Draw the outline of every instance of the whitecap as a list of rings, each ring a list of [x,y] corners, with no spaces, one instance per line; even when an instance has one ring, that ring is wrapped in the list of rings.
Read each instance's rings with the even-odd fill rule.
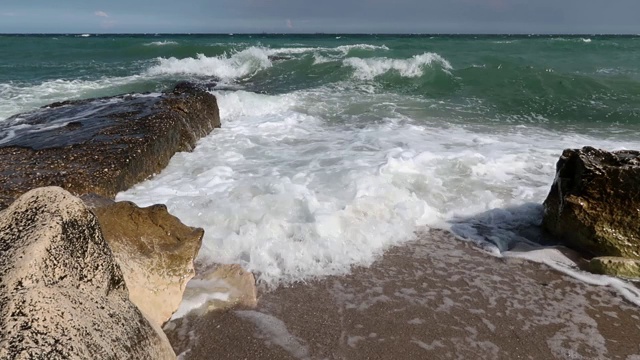
[[[373,58],[348,58],[343,61],[344,64],[355,69],[354,77],[363,80],[369,80],[393,70],[398,72],[402,77],[419,77],[423,75],[423,67],[437,64],[447,72],[453,68],[447,60],[436,53],[425,53],[420,55],[416,55],[411,58],[407,59]]]
[[[178,45],[178,42],[165,40],[166,41],[156,41],[148,43],[145,43],[144,46],[161,46],[174,45]]]
[[[231,55],[225,55],[214,57],[208,57],[202,54],[198,54],[195,58],[185,58],[179,59],[174,57],[168,58],[157,58],[157,65],[150,67],[147,71],[147,75],[189,75],[212,76],[225,80],[232,80],[253,74],[257,71],[271,67],[272,63],[268,57],[273,53],[261,47],[251,47],[235,53]]]

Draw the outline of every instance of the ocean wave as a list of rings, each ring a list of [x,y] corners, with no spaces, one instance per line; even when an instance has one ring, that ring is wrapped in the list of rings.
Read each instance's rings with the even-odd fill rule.
[[[170,41],[164,40],[166,41],[157,41],[143,44],[145,45],[143,46],[163,46],[172,45],[176,45],[179,43],[175,41]]]
[[[12,115],[29,110],[58,101],[70,100],[91,97],[114,95],[120,91],[108,93],[105,89],[124,86],[143,80],[142,76],[136,75],[132,76],[107,78],[107,77],[95,80],[64,80],[60,79],[49,81],[34,85],[24,84],[0,83],[0,98],[4,100],[0,102],[0,121],[1,121]]]
[[[215,77],[224,80],[232,80],[256,73],[257,71],[271,67],[272,63],[269,57],[273,52],[261,47],[251,47],[236,53],[229,56],[225,54],[217,57],[208,57],[203,54],[199,54],[194,58],[188,58],[178,59],[173,57],[169,58],[157,58],[157,65],[152,66],[147,70],[147,74],[152,76],[163,75],[186,75],[209,76]]]
[[[535,228],[540,220],[542,202],[553,178],[559,149],[590,143],[609,148],[639,145],[635,140],[630,143],[556,132],[534,127],[518,127],[503,131],[491,126],[475,127],[452,123],[442,126],[405,115],[399,109],[426,106],[391,94],[374,94],[325,87],[279,95],[263,95],[244,91],[216,92],[225,127],[211,136],[204,138],[193,152],[177,154],[160,174],[117,196],[118,200],[132,200],[143,206],[162,202],[186,223],[205,228],[200,260],[227,263],[238,262],[258,275],[260,282],[273,286],[323,275],[348,273],[352,265],[370,265],[385,248],[410,240],[423,226],[448,229],[496,254],[506,253],[518,241],[526,241],[520,233],[521,229]],[[375,108],[375,115],[360,113],[363,121],[356,126],[357,116],[344,116],[345,110],[357,106],[363,109]]]
[[[591,43],[592,41],[592,39],[588,38],[568,38],[556,37],[558,38],[553,38],[549,39],[550,41],[565,42],[576,42]]]
[[[359,50],[383,50],[387,51],[390,50],[386,45],[376,46],[378,45],[362,44],[355,44],[351,45],[344,45],[333,48],[336,50],[345,53],[345,54],[352,50],[356,49]]]
[[[371,58],[364,59],[355,57],[344,59],[342,63],[355,69],[354,77],[363,80],[371,80],[390,71],[397,71],[402,77],[419,77],[423,75],[425,66],[429,66],[435,64],[439,65],[443,70],[448,71],[453,69],[449,62],[437,53],[425,53],[420,55],[416,55],[408,59]]]
[[[314,60],[313,65],[317,65],[341,60],[339,58],[324,56],[320,54],[316,53],[315,55],[314,53]]]
[[[335,53],[339,53],[345,57],[351,50],[368,50],[372,51],[379,50],[383,50],[387,51],[391,49],[384,45],[378,46],[379,45],[361,44],[352,44],[350,45],[343,45],[336,47],[302,47],[280,48],[271,48],[265,49],[270,55],[283,54],[300,54],[312,52]]]
[[[360,50],[390,50],[386,45],[353,44],[334,47],[293,47],[273,48],[257,46],[248,47],[240,51],[226,53],[220,56],[208,57],[201,53],[192,58],[156,58],[156,64],[148,69],[146,74],[154,76],[161,75],[182,75],[211,76],[226,80],[233,80],[252,75],[261,70],[269,68],[273,65],[270,57],[279,56],[312,54],[316,59],[315,64],[332,61],[336,61],[347,57],[349,52],[355,49]]]

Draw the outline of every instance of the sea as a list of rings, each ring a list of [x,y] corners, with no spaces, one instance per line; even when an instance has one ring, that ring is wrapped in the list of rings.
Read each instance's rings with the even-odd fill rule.
[[[61,34],[53,35],[0,35],[0,123],[14,114],[29,111],[52,102],[133,93],[159,94],[183,79],[206,85],[217,98],[223,126],[199,141],[194,151],[175,154],[166,169],[117,196],[118,200],[131,200],[142,206],[163,203],[186,224],[206,229],[198,261],[216,263],[238,263],[256,274],[258,283],[268,288],[349,272],[355,266],[368,266],[392,246],[406,243],[427,229],[444,229],[496,256],[528,256],[587,279],[569,258],[539,250],[552,249],[560,239],[550,239],[540,231],[544,200],[555,177],[555,165],[563,149],[591,146],[608,150],[640,149],[640,36],[534,36],[289,34],[147,35]],[[11,137],[11,129],[0,130],[0,144]]]

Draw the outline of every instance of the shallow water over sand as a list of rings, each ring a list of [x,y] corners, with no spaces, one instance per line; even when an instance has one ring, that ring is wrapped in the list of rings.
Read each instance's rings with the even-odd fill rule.
[[[357,268],[349,275],[285,287],[261,295],[258,308],[215,313],[199,318],[188,317],[177,320],[165,328],[182,359],[204,359],[213,352],[223,358],[300,359],[344,358],[351,359],[453,359],[457,358],[532,359],[570,358],[575,359],[612,358],[633,359],[640,354],[640,309],[604,287],[592,286],[557,272],[546,266],[512,258],[495,258],[455,239],[452,235],[440,230],[419,236],[418,240],[390,250],[369,268]]]

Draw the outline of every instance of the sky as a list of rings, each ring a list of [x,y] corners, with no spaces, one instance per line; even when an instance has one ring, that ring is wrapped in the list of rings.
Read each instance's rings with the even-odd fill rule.
[[[0,0],[0,33],[263,33],[450,33],[615,33],[640,34],[640,0],[335,0],[89,0]]]

